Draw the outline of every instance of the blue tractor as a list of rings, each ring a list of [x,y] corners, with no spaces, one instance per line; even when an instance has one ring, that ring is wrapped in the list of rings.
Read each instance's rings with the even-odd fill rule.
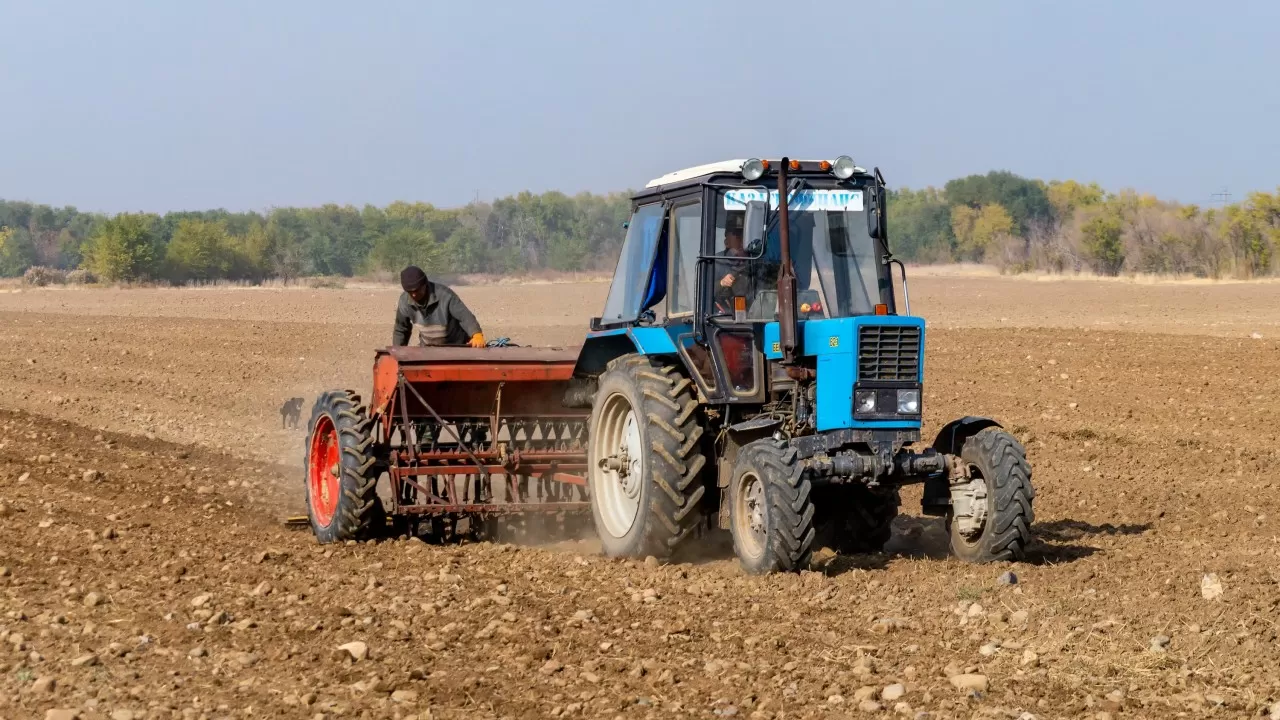
[[[822,545],[844,553],[881,551],[900,507],[899,487],[923,482],[923,513],[944,517],[954,555],[973,563],[1022,559],[1031,538],[1033,487],[1024,447],[994,419],[967,416],[943,426],[930,446],[921,447],[925,322],[910,314],[904,268],[887,249],[884,177],[842,156],[832,161],[740,159],[701,166],[659,177],[633,198],[633,210],[603,313],[593,321],[575,368],[580,408],[590,405],[587,481],[594,524],[607,556],[670,557],[708,531],[728,530],[744,570],[755,574],[801,570]],[[902,270],[902,314],[891,266]]]

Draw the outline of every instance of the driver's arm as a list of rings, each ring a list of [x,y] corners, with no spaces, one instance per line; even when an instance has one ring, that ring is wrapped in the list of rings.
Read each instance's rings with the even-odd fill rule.
[[[452,294],[449,300],[449,305],[448,310],[449,314],[456,318],[462,328],[470,338],[483,334],[480,325],[472,312],[456,294]]]
[[[397,304],[393,329],[392,346],[407,346],[412,330],[412,320],[403,296]]]

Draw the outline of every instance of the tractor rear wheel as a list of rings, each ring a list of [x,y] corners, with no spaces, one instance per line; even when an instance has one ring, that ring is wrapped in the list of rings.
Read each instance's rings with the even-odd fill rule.
[[[844,555],[881,552],[891,537],[893,520],[897,517],[900,504],[900,495],[897,487],[871,489],[861,485],[834,485],[815,493],[817,539],[816,546],[824,546]]]
[[[799,463],[796,449],[771,439],[761,439],[748,444],[739,451],[730,483],[730,524],[734,550],[744,570],[753,575],[802,570],[808,566],[816,533],[813,526],[815,510],[811,497],[811,483]]]
[[[374,449],[375,427],[358,395],[348,390],[326,392],[317,399],[309,423],[309,434],[304,465],[307,474],[306,495],[309,516],[314,535],[322,543],[367,539],[385,522],[385,512],[375,490],[381,471]]]
[[[1034,518],[1032,504],[1034,493],[1031,483],[1031,469],[1026,459],[1024,447],[1009,433],[996,427],[989,427],[966,439],[961,451],[961,458],[968,468],[971,479],[967,486],[952,489],[952,502],[945,519],[953,553],[962,560],[973,563],[984,563],[1023,559],[1031,540],[1031,528]]]
[[[591,414],[588,447],[588,484],[594,524],[605,554],[611,557],[670,557],[693,533],[703,515],[701,503],[705,490],[701,475],[706,461],[701,448],[702,429],[697,420],[698,404],[690,381],[670,365],[646,356],[631,354],[613,360],[599,379]]]

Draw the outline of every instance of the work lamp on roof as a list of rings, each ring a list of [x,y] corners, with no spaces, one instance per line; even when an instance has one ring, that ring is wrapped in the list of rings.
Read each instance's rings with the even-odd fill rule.
[[[744,178],[749,181],[754,181],[760,178],[765,173],[765,164],[759,159],[752,158],[744,162],[741,171]]]
[[[854,174],[856,165],[850,156],[841,155],[833,162],[831,172],[838,178],[843,180],[848,179]]]

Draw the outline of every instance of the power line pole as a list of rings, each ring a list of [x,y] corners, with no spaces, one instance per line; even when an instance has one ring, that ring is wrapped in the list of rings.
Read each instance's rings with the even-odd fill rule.
[[[1230,204],[1231,194],[1229,189],[1225,187],[1219,192],[1211,194],[1211,204]]]

